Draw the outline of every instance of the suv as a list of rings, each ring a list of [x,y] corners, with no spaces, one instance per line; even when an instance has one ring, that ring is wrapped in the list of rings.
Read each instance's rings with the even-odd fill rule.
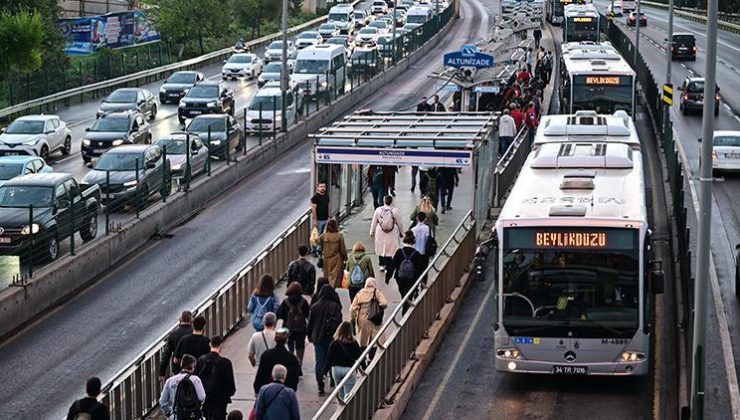
[[[187,92],[191,88],[197,83],[205,80],[205,77],[203,73],[194,71],[179,71],[174,73],[164,82],[159,91],[159,99],[162,104],[179,101]]]
[[[687,115],[691,111],[697,111],[701,113],[703,111],[704,93],[704,85],[705,79],[701,77],[687,77],[680,88],[678,89],[681,93],[680,105],[679,106],[683,115]],[[715,87],[716,97],[714,113],[715,117],[719,115],[719,111],[721,98],[719,93],[720,89],[717,85]]]
[[[385,0],[374,0],[371,6],[371,12],[374,14],[384,14],[388,12],[388,5]]]
[[[157,112],[157,106],[156,99],[151,92],[145,89],[137,88],[121,88],[114,91],[105,98],[102,103],[97,112],[97,118],[112,112],[118,112],[130,110],[135,110],[144,115],[148,115],[150,121],[155,119]]]
[[[235,105],[234,92],[226,86],[223,82],[213,81],[204,81],[191,88],[179,103],[178,112],[178,119],[180,124],[184,124],[185,120],[202,114],[227,113],[233,116],[235,109]]]
[[[689,33],[677,33],[672,35],[671,46],[671,59],[674,60],[680,58],[687,58],[692,61],[696,61],[696,54],[697,50],[696,45],[696,40],[694,35]]]
[[[242,127],[232,115],[203,115],[193,119],[187,127],[186,132],[197,135],[208,147],[211,156],[223,158],[227,156],[226,148],[229,147],[229,153],[233,156],[233,151],[240,150],[240,144],[242,133]]]
[[[113,147],[125,144],[151,143],[152,138],[151,127],[144,119],[142,114],[136,111],[127,111],[108,114],[100,118],[90,127],[86,129],[86,133],[82,141],[81,149],[82,158],[85,163],[89,163],[92,159],[100,156],[108,150]]]
[[[7,127],[3,129],[0,135],[0,155],[33,155],[41,157],[46,160],[49,154],[58,150],[65,156],[71,153],[71,133],[66,124],[55,115],[20,116]]]

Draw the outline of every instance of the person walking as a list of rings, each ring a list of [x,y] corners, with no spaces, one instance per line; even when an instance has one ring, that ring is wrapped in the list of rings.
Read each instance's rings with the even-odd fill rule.
[[[419,253],[423,255],[428,262],[432,255],[427,255],[428,246],[431,242],[432,236],[430,227],[426,224],[427,216],[425,212],[418,212],[415,226],[411,230],[415,238],[415,243],[414,247]],[[436,245],[433,250],[436,251]]]
[[[316,271],[314,266],[307,258],[309,251],[309,247],[302,243],[298,248],[298,259],[290,263],[287,273],[288,273],[288,284],[296,282],[301,286],[303,294],[310,295],[314,293],[314,286],[316,279]]]
[[[415,190],[416,185],[417,181],[416,181],[418,173],[419,173],[419,166],[415,165],[411,167],[411,192],[413,193]]]
[[[438,184],[439,194],[440,198],[441,212],[443,215],[447,211],[452,210],[451,203],[453,195],[454,189],[459,183],[459,176],[456,168],[450,167],[443,167],[439,169]]]
[[[347,381],[339,390],[339,397],[344,398],[350,393],[355,384],[355,377],[350,372],[351,368],[362,354],[362,350],[352,334],[352,326],[349,321],[344,321],[339,326],[334,334],[334,338],[329,347],[327,355],[327,360],[325,369],[330,371],[335,384],[339,385],[346,375],[350,375]]]
[[[199,315],[194,318],[193,323],[193,333],[184,336],[178,341],[173,358],[174,363],[181,363],[183,355],[188,354],[192,356],[196,359],[210,351],[210,340],[204,333],[205,328],[207,321],[204,317]]]
[[[167,337],[163,351],[159,369],[159,375],[160,383],[164,383],[168,365],[171,367],[172,374],[178,373],[180,368],[178,364],[173,362],[172,357],[179,341],[184,336],[192,334],[193,330],[192,326],[193,316],[190,311],[183,311],[180,316],[178,325]]]
[[[196,360],[191,354],[186,354],[182,356],[181,365],[181,372],[168,378],[163,387],[159,400],[160,408],[165,415],[171,420],[198,419],[202,419],[202,412],[201,407],[206,397],[204,388],[202,382],[198,376],[194,374]]]
[[[354,297],[364,286],[366,279],[375,275],[373,265],[369,255],[366,254],[365,244],[359,241],[353,245],[353,249],[348,258],[345,269],[348,273],[348,287],[350,302],[354,299]]]
[[[314,306],[318,300],[321,288],[325,285],[329,283],[328,279],[322,276],[321,276],[317,278],[317,283],[316,287],[315,292],[311,297],[310,303],[310,307]],[[342,306],[340,300],[339,302],[340,306]],[[338,294],[337,297],[338,299]]]
[[[293,354],[289,352],[286,346],[289,334],[289,330],[283,327],[276,330],[275,337],[275,347],[264,352],[261,357],[253,385],[255,394],[257,394],[262,387],[270,382],[271,373],[274,366],[279,364],[285,366],[287,370],[287,376],[284,384],[293,390],[297,390],[299,379],[300,369],[297,358]]]
[[[431,111],[436,112],[446,112],[446,108],[445,107],[440,101],[439,95],[434,95],[434,100],[431,106]]]
[[[528,130],[528,139],[530,147],[532,147],[539,122],[536,111],[535,107],[535,103],[530,101],[527,110],[525,114],[525,124]]]
[[[553,67],[553,61],[552,52],[548,51],[545,56],[543,60],[543,68],[544,72],[542,73],[545,75],[545,79],[546,85],[550,83]]]
[[[403,247],[399,248],[392,259],[385,276],[385,283],[389,284],[391,278],[395,278],[400,295],[404,298],[409,292],[420,276],[426,268],[426,259],[414,249],[415,239],[413,232],[409,231],[405,233],[403,240]],[[410,305],[407,301],[403,306],[403,314],[407,311]]]
[[[428,98],[425,96],[421,98],[421,102],[417,105],[416,110],[416,112],[427,112],[431,111],[431,106],[428,102]]]
[[[425,196],[426,197],[422,197],[420,204],[416,206],[414,211],[411,216],[412,226],[412,230],[416,226],[418,213],[423,211],[426,215],[426,223],[429,227],[432,236],[436,235],[436,228],[439,224],[439,218],[434,207],[431,202],[430,198]]]
[[[369,235],[374,239],[375,247],[375,252],[379,259],[380,270],[383,271],[400,245],[399,240],[403,228],[401,222],[400,211],[396,208],[392,206],[393,200],[392,196],[388,195],[384,197],[384,205],[376,209],[373,215]]]
[[[419,188],[421,196],[424,196],[428,194],[428,177],[427,173],[430,167],[426,165],[419,165]]]
[[[324,384],[324,367],[329,346],[331,343],[333,334],[342,320],[342,311],[338,296],[334,288],[331,285],[327,284],[322,286],[319,292],[318,300],[311,306],[309,314],[307,329],[309,340],[314,345],[315,355],[315,372],[319,396],[325,395]]]
[[[428,196],[433,206],[437,209],[438,203],[438,192],[437,183],[438,169],[435,167],[431,167],[427,172],[427,186]]]
[[[196,363],[195,372],[202,382],[206,395],[203,405],[203,414],[206,420],[224,420],[227,415],[227,407],[236,391],[236,387],[232,362],[228,358],[220,356],[223,338],[217,335],[211,338],[210,343],[210,352],[200,357]]]
[[[499,156],[503,156],[513,142],[516,135],[517,129],[515,120],[510,114],[509,109],[504,109],[502,115],[499,119]]]
[[[330,200],[327,191],[325,182],[318,182],[315,195],[311,199],[311,211],[313,226],[317,228],[319,235],[323,234],[326,225],[329,219],[330,209]],[[319,246],[312,251],[316,256],[321,251]]]
[[[258,366],[261,355],[266,351],[275,347],[275,330],[277,323],[277,317],[275,313],[271,312],[267,312],[263,317],[263,321],[264,329],[261,331],[255,331],[250,338],[248,345],[248,357],[252,366]]]
[[[264,274],[260,279],[256,288],[251,295],[247,308],[247,312],[251,314],[251,322],[255,331],[261,331],[264,327],[263,320],[266,313],[271,312],[275,313],[279,305],[279,299],[275,292],[275,282],[273,277],[268,274]]]
[[[368,185],[371,191],[373,199],[373,205],[375,209],[383,205],[382,200],[384,193],[384,188],[385,184],[383,166],[370,165],[368,168]]]
[[[386,309],[388,304],[387,299],[382,292],[377,287],[377,282],[375,278],[368,278],[364,287],[355,297],[352,302],[350,309],[351,319],[355,326],[358,332],[358,339],[360,347],[367,347],[379,331],[382,324],[382,320],[370,320],[368,311],[370,303],[373,299],[377,299],[380,309]]]
[[[344,265],[347,258],[347,251],[343,235],[339,231],[338,224],[335,219],[330,219],[327,224],[325,232],[320,236],[319,241],[322,248],[323,262],[323,273],[331,285],[336,288],[341,286]]]
[[[529,47],[526,52],[525,57],[527,69],[530,74],[532,73],[534,64],[534,53],[533,48]]]
[[[272,369],[271,376],[272,382],[261,387],[256,399],[254,408],[255,420],[300,420],[300,412],[299,403],[295,391],[284,384],[288,375],[288,369],[284,366],[280,364],[276,364]]]
[[[304,355],[305,347],[307,321],[309,316],[310,306],[303,296],[304,293],[299,282],[291,282],[286,291],[286,297],[278,308],[277,317],[283,320],[283,325],[289,329],[288,344],[289,351],[295,355],[298,361],[300,369],[299,376],[303,376],[302,371],[302,364]]]
[[[398,166],[385,165],[383,166],[384,180],[384,187],[383,194],[389,194],[394,197],[396,196],[395,189],[395,185],[396,175],[398,172]]]
[[[538,25],[533,31],[533,36],[535,44],[535,48],[539,48],[540,46],[540,42],[542,38],[542,31]]]
[[[228,413],[227,418],[226,420],[244,420],[244,416],[242,412],[239,410],[233,410]]]
[[[100,378],[92,377],[86,381],[86,396],[73,402],[68,411],[67,420],[85,419],[94,420],[109,420],[109,409],[97,400],[97,398],[101,391],[102,386]]]

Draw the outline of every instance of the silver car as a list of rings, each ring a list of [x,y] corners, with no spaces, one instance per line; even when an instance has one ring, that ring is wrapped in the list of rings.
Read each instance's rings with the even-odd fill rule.
[[[56,115],[34,115],[17,118],[0,133],[0,155],[36,155],[46,160],[51,152],[59,151],[65,156],[71,152],[71,133],[66,124]]]
[[[264,60],[266,64],[273,61],[278,61],[282,59],[282,41],[273,41],[267,48],[264,55]],[[292,41],[288,41],[287,46],[287,51],[288,57],[297,49]]]
[[[712,173],[714,175],[720,172],[740,172],[740,131],[719,130],[714,132],[712,148]]]

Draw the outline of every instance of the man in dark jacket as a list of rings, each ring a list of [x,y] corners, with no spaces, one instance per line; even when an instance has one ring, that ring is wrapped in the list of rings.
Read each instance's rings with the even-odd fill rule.
[[[91,420],[109,420],[109,411],[103,404],[97,401],[97,396],[100,394],[102,385],[100,379],[96,377],[88,379],[86,386],[86,397],[75,401],[68,411],[67,420],[73,420],[80,414],[86,413],[90,415]]]
[[[451,201],[455,187],[459,182],[459,176],[456,168],[448,167],[439,168],[438,181],[438,186],[441,209],[441,213],[443,214],[448,210],[452,210]]]
[[[294,390],[284,385],[287,375],[287,370],[285,366],[278,364],[272,370],[272,378],[273,382],[265,385],[260,390],[255,405],[255,416],[256,420],[300,420],[300,410],[298,400]]]
[[[192,313],[189,311],[183,311],[179,320],[179,324],[168,336],[164,348],[159,370],[160,381],[163,383],[167,375],[167,367],[171,362],[171,368],[172,376],[180,372],[180,365],[172,362],[172,357],[179,341],[184,336],[192,334]]]
[[[225,420],[227,413],[227,407],[236,391],[232,362],[227,358],[220,356],[221,346],[224,339],[220,336],[213,336],[210,341],[210,353],[202,356],[198,359],[195,369],[195,374],[201,379],[206,393],[206,397],[203,406],[203,414],[206,420]]]
[[[309,341],[314,344],[315,354],[315,373],[318,386],[319,397],[325,395],[324,386],[324,366],[329,347],[333,339],[333,335],[342,320],[342,313],[341,306],[338,295],[331,285],[325,284],[321,289],[316,303],[311,306],[308,319],[307,330]]]
[[[299,380],[299,375],[300,367],[297,359],[286,347],[289,332],[287,328],[279,328],[275,334],[275,347],[264,352],[259,360],[258,370],[253,383],[255,394],[258,394],[259,390],[265,385],[271,382],[271,374],[274,366],[279,364],[285,366],[287,370],[287,376],[285,380],[285,385],[296,391]]]
[[[298,248],[299,258],[291,263],[288,268],[288,280],[287,284],[294,282],[298,282],[301,286],[304,295],[312,295],[314,292],[314,288],[316,277],[316,273],[314,265],[306,259],[309,251],[309,247],[303,243]]]
[[[400,295],[405,297],[419,278],[426,268],[427,261],[425,257],[414,249],[415,239],[413,232],[407,231],[404,235],[402,247],[398,249],[387,268],[385,280],[385,284],[389,284],[391,278],[395,276]],[[408,278],[404,278],[403,274],[402,265],[405,260],[409,260],[413,265],[413,273]],[[411,305],[408,303],[404,303],[402,311],[405,313]]]
[[[179,341],[175,349],[174,357],[173,359],[174,363],[180,363],[180,360],[184,354],[188,354],[197,359],[210,352],[210,341],[204,333],[205,326],[207,322],[204,316],[196,316],[193,321],[193,330],[192,334],[182,337]]]

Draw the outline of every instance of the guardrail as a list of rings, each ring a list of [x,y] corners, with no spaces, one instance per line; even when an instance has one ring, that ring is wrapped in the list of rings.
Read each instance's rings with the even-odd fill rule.
[[[430,327],[437,319],[439,313],[470,263],[476,249],[476,222],[470,210],[442,247],[436,257],[430,262],[429,266],[387,319],[363,353],[315,414],[314,419],[368,419],[384,401],[386,395],[396,381],[397,377]],[[351,393],[343,399],[338,393],[352,377],[356,377],[356,383]],[[365,369],[361,366],[368,357],[373,359]],[[402,309],[405,303],[411,307],[404,314]],[[338,406],[332,402],[338,402]]]
[[[527,139],[527,128],[522,128],[517,135],[512,143],[498,161],[494,173],[494,188],[493,207],[498,208],[502,207],[504,201],[515,181],[519,172],[531,150],[531,145]]]
[[[695,14],[696,10],[688,9],[674,8],[674,15],[696,22],[702,23],[706,23],[707,19],[706,16]],[[740,34],[740,25],[727,22],[720,20],[718,24],[719,29],[734,33]],[[651,7],[668,10],[669,6],[668,4],[646,1],[642,1],[641,4]]]
[[[288,265],[295,258],[295,251],[300,244],[308,243],[310,224],[309,212],[307,211],[292,224],[212,294],[196,307],[194,314],[205,316],[208,321],[206,328],[209,335],[227,335],[236,328],[243,317],[244,305],[255,287],[260,276],[266,273],[272,273],[277,278],[286,270]],[[118,420],[141,418],[158,405],[160,387],[159,380],[159,367],[168,331],[151,346],[134,359],[133,363],[116,374],[113,379],[103,387],[101,401],[110,409],[111,419]]]
[[[21,114],[28,113],[37,108],[41,112],[55,108],[50,106],[62,101],[68,101],[78,96],[84,101],[84,94],[90,94],[108,90],[117,87],[148,83],[153,80],[159,80],[164,76],[176,71],[191,69],[220,61],[233,53],[233,48],[230,47],[184,61],[155,68],[63,91],[39,98],[10,106],[0,110],[0,120]],[[288,29],[288,36],[294,35],[302,31],[316,26],[326,21],[328,16],[323,16],[297,26]],[[251,49],[261,46],[273,41],[281,39],[283,33],[279,32],[250,41],[245,44]],[[357,5],[361,0],[355,0],[350,4]]]

